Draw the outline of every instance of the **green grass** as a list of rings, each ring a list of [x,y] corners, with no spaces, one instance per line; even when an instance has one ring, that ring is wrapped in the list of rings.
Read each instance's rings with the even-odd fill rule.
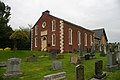
[[[15,57],[22,59],[21,66],[21,71],[23,72],[24,76],[20,77],[13,78],[11,79],[6,79],[9,80],[43,80],[43,77],[46,75],[59,72],[63,72],[63,71],[67,73],[66,76],[67,74],[67,80],[75,80],[75,67],[76,65],[70,63],[70,56],[78,56],[78,54],[64,54],[65,59],[53,60],[49,60],[49,59],[45,57],[43,58],[39,57],[39,56],[43,56],[44,54],[49,55],[49,53],[37,51],[0,51],[0,62],[5,61],[7,61],[7,59]],[[85,80],[88,80],[94,76],[94,69],[95,61],[98,60],[103,60],[103,69],[105,72],[106,68],[106,57],[100,57],[98,52],[95,59],[83,61],[81,64],[84,65],[85,72],[84,77],[85,75]],[[120,78],[120,69],[119,69],[112,72],[107,72],[107,76],[106,80],[119,80]],[[60,61],[62,62],[63,70],[51,71],[50,68],[53,61]],[[38,61],[39,62],[26,62],[26,58],[33,55],[33,54],[37,56],[38,56]],[[6,69],[4,68],[0,68],[0,75],[3,75],[5,73]]]

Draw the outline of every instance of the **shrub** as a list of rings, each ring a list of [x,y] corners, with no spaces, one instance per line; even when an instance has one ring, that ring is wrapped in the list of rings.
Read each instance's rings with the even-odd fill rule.
[[[3,51],[3,48],[0,48],[0,51]]]
[[[6,51],[11,51],[11,48],[7,47],[3,50]]]

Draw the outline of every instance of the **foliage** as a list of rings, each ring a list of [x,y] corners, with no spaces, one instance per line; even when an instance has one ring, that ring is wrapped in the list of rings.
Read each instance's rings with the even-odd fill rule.
[[[26,32],[22,30],[17,30],[13,33],[12,34],[10,37],[10,40],[11,38],[14,42],[14,49],[16,49],[21,43],[22,42],[28,42],[29,38]]]
[[[0,51],[3,51],[3,48],[0,48]]]
[[[22,41],[20,45],[19,44],[19,49],[22,50],[30,50],[31,46],[31,32],[30,28],[24,28],[20,27],[20,30],[24,31],[28,36],[28,41]]]
[[[3,50],[6,51],[11,51],[11,48],[7,47]]]
[[[77,56],[80,54],[62,54],[64,55],[64,59],[56,60],[50,60],[49,58],[45,57],[41,57],[39,56],[43,56],[45,53],[48,57],[49,53],[37,51],[12,51],[8,52],[4,51],[0,51],[0,61],[5,61],[10,58],[15,57],[20,58],[22,59],[21,66],[21,71],[25,74],[21,77],[20,77],[9,79],[7,80],[22,80],[20,79],[25,80],[43,80],[43,77],[46,75],[54,73],[61,72],[65,71],[67,76],[67,80],[74,80],[75,78],[75,67],[76,65],[71,64],[70,61],[70,56],[74,56],[73,55]],[[106,57],[100,57],[98,52],[95,59],[83,61],[81,64],[84,65],[85,73],[85,80],[90,80],[94,75],[94,68],[95,64],[94,64],[96,60],[103,60],[103,69],[105,72],[106,68]],[[120,75],[120,69],[117,70],[112,72],[107,72],[108,75],[107,76],[106,80],[119,80],[120,78],[119,73]],[[50,70],[51,65],[53,61],[61,61],[63,66],[63,70],[53,71]],[[37,56],[38,58],[38,62],[32,62],[34,63],[28,62],[26,62],[26,58],[33,55],[33,54]],[[5,74],[5,68],[0,68],[0,74],[1,76],[4,72]]]
[[[10,21],[10,14],[11,16],[10,12],[11,8],[7,5],[7,6],[2,2],[0,0],[0,47],[3,48],[8,47],[6,46],[11,47],[13,46],[11,46],[12,44],[12,43],[10,39],[9,38],[9,37],[12,33],[13,31],[11,27],[10,26],[9,24],[8,26],[9,19]]]

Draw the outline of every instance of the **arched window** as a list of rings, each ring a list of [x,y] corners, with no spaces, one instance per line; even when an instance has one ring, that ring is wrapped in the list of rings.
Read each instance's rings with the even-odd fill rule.
[[[37,37],[35,37],[35,47],[37,47]]]
[[[92,35],[90,35],[90,45],[92,46],[93,41],[92,40]]]
[[[55,46],[56,44],[56,38],[55,34],[52,34],[52,46]]]
[[[37,35],[38,31],[38,25],[36,25],[35,28],[35,35]]]
[[[87,46],[87,33],[85,33],[85,46]]]
[[[69,45],[72,45],[72,29],[70,27],[68,30],[68,35]]]
[[[78,45],[82,44],[81,43],[81,34],[79,30],[78,32]]]
[[[55,31],[56,29],[56,21],[54,20],[52,20],[52,31]]]

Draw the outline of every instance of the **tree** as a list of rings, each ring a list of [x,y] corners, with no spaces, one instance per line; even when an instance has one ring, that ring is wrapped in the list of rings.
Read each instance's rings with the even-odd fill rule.
[[[10,37],[10,40],[11,38],[14,42],[14,49],[17,49],[18,47],[21,43],[22,42],[26,42],[30,39],[29,38],[25,31],[21,30],[17,30],[13,33],[12,34]]]
[[[10,12],[11,8],[7,5],[7,6],[2,2],[0,0],[0,47],[4,48],[7,47],[12,47],[12,43],[9,38],[9,37],[13,32],[12,27],[11,29],[10,25],[8,25],[10,18],[10,14],[11,16]]]
[[[31,48],[31,28],[29,27],[25,28],[23,27],[19,27],[20,29],[21,30],[25,32],[28,36],[28,41],[21,41],[21,43],[18,47],[20,48],[18,49],[25,50],[30,50]]]

